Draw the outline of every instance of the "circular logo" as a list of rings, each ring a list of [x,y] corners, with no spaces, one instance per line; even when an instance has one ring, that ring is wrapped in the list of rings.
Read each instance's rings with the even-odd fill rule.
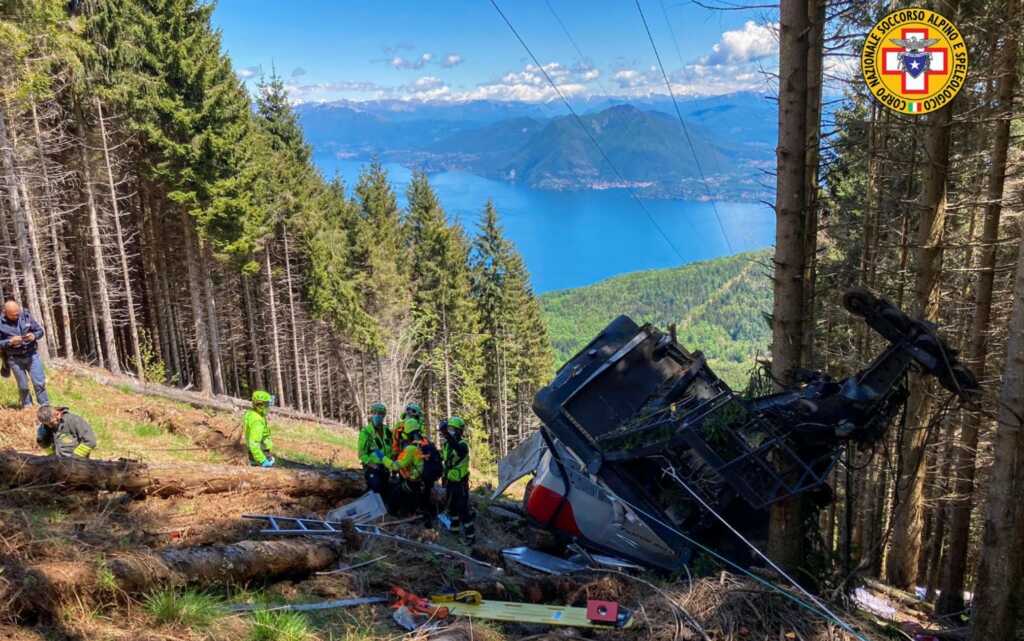
[[[882,105],[896,112],[907,114],[922,114],[937,110],[948,104],[964,86],[968,67],[967,46],[960,32],[952,22],[936,12],[921,8],[907,8],[891,12],[875,24],[867,36],[861,54],[861,69],[864,80],[871,93]]]

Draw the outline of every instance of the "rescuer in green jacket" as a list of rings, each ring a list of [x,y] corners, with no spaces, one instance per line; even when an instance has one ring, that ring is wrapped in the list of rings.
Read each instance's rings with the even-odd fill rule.
[[[429,529],[434,527],[435,513],[431,499],[433,485],[443,472],[439,453],[434,445],[422,434],[420,421],[410,417],[403,420],[402,449],[394,463],[392,469],[398,473],[401,479],[400,496],[400,507],[407,512],[421,512],[424,527]]]
[[[251,465],[266,467],[272,467],[275,462],[272,452],[273,447],[269,425],[267,419],[268,410],[274,397],[264,390],[255,390],[251,396],[253,407],[244,413],[244,430],[247,449]]]
[[[358,453],[359,459],[362,464],[368,489],[380,495],[386,504],[390,506],[390,471],[394,464],[391,457],[392,448],[391,437],[391,430],[385,421],[387,409],[383,403],[377,402],[370,407],[370,421],[360,430],[358,442]]]
[[[442,444],[441,455],[444,467],[443,483],[447,490],[446,513],[453,533],[462,535],[467,543],[471,545],[475,542],[475,521],[469,498],[469,470],[470,458],[469,445],[465,437],[465,421],[456,415],[439,423],[439,432],[444,440]]]
[[[49,405],[41,405],[37,412],[38,425],[36,440],[38,445],[51,454],[60,457],[89,458],[91,451],[97,447],[97,441],[94,431],[85,419],[68,411],[67,407],[55,408]]]

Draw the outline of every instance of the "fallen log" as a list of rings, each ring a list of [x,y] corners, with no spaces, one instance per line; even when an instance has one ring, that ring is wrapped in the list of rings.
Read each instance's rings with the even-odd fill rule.
[[[339,499],[358,496],[365,491],[362,473],[354,470],[324,471],[305,469],[268,468],[203,464],[159,464],[125,460],[111,461],[76,459],[39,456],[7,450],[0,452],[0,482],[10,486],[61,484],[70,489],[88,489],[106,491],[123,491],[133,495],[165,497],[185,494],[196,495],[242,490],[281,492],[291,496],[326,496]]]
[[[929,615],[933,614],[934,608],[932,604],[917,598],[910,593],[869,578],[864,577],[863,581],[866,586],[871,589],[881,593],[895,602],[904,607]]]
[[[155,590],[192,585],[204,586],[242,584],[258,580],[271,580],[284,577],[305,576],[334,565],[344,551],[357,544],[358,537],[350,533],[345,536],[324,540],[299,539],[264,541],[243,541],[232,544],[167,549],[160,552],[143,552],[118,556],[95,564],[84,562],[49,562],[20,567],[5,567],[5,574],[14,575],[20,592],[11,600],[16,614],[41,611],[54,612],[70,598],[83,599],[103,593],[142,594]]]

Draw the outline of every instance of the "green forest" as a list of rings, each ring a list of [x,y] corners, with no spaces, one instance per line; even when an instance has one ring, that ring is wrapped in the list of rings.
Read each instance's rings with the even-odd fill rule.
[[[0,285],[5,363],[0,366],[0,640],[447,641],[683,641],[1020,641],[1024,634],[1024,131],[1022,123],[1024,0],[934,1],[948,30],[924,22],[888,37],[905,83],[911,64],[944,64],[954,21],[964,80],[929,114],[882,105],[856,70],[867,33],[913,3],[872,0],[782,0],[776,4],[630,2],[554,13],[569,0],[540,3],[484,2],[470,27],[488,47],[500,36],[529,73],[513,75],[523,100],[546,108],[565,145],[551,160],[580,159],[619,176],[642,136],[588,127],[603,120],[574,109],[597,94],[559,82],[557,68],[614,81],[621,56],[590,68],[552,60],[531,11],[584,62],[597,43],[570,35],[600,22],[602,54],[632,46],[638,84],[618,84],[622,97],[656,93],[667,107],[657,118],[657,147],[678,169],[718,157],[689,140],[681,81],[738,71],[723,48],[754,32],[738,51],[778,118],[774,166],[757,167],[758,187],[774,192],[775,242],[768,250],[616,277],[587,287],[536,295],[525,260],[502,228],[503,202],[481,198],[461,225],[422,170],[401,195],[379,159],[350,181],[319,172],[296,110],[295,79],[232,60],[207,0],[0,0]],[[719,393],[690,366],[654,389],[624,357],[585,413],[565,410],[594,377],[564,376],[535,415],[532,402],[559,366],[620,313],[667,328],[738,391],[761,361],[765,399]],[[441,631],[400,632],[388,598],[439,616],[441,610],[389,590],[397,585],[460,609],[475,600],[560,608],[610,600],[636,617],[633,629],[580,629],[558,636],[544,626],[460,616]],[[436,466],[414,428],[393,442],[379,431],[377,402],[386,405],[387,424],[422,405],[425,432],[437,441],[445,417],[465,418],[465,454]],[[682,5],[704,17],[746,11],[744,31],[717,31],[688,65],[676,36]],[[390,23],[377,35],[371,69],[448,74],[444,59],[401,49]],[[330,511],[365,496],[375,474],[405,504],[383,505],[368,528]],[[615,433],[586,430],[587,421],[672,443],[629,441],[620,453],[587,448]],[[699,430],[730,447],[702,451],[686,407],[729,408]],[[476,519],[478,540],[435,523],[435,508],[454,507],[464,527]],[[556,576],[521,570],[524,553],[558,554]],[[495,464],[540,427],[544,451]],[[498,494],[496,469],[525,460],[527,475]],[[332,27],[331,48],[357,48],[355,21]],[[706,201],[734,190],[697,166]],[[261,427],[262,463],[246,455],[250,419]],[[283,515],[298,530],[265,529],[252,515]],[[347,521],[313,537],[302,523],[311,517]],[[369,597],[357,607],[319,610],[325,601]],[[442,16],[445,3],[407,3],[402,11],[428,10]],[[659,336],[650,360],[679,355]],[[946,67],[922,71],[925,86],[953,73]],[[355,431],[366,424],[378,444],[360,448]],[[76,428],[57,443],[66,404]],[[294,2],[294,12],[319,21],[318,7]],[[403,90],[374,80],[380,95]],[[628,147],[624,159],[601,145]],[[647,398],[625,400],[634,386]]]
[[[480,201],[479,225],[467,230],[451,223],[424,173],[415,175],[403,209],[380,162],[368,163],[354,185],[318,173],[280,76],[262,77],[253,96],[236,75],[209,20],[214,7],[189,0],[72,3],[40,0],[3,4],[0,56],[0,139],[5,185],[0,282],[7,296],[20,300],[46,326],[42,354],[82,360],[121,373],[219,395],[246,397],[255,389],[269,389],[286,408],[355,425],[365,423],[368,404],[380,399],[397,414],[409,401],[423,404],[429,425],[456,413],[470,421],[474,438],[501,454],[529,429],[528,402],[549,371],[550,352],[524,262],[503,234],[495,205]]]
[[[541,305],[558,364],[568,360],[615,317],[624,313],[640,324],[651,323],[664,330],[676,323],[678,340],[687,350],[704,352],[712,369],[735,389],[743,389],[758,356],[767,357],[771,334],[767,316],[771,309],[772,293],[768,270],[769,252],[758,251],[666,269],[646,271],[618,276],[586,287],[547,293],[541,296]]]

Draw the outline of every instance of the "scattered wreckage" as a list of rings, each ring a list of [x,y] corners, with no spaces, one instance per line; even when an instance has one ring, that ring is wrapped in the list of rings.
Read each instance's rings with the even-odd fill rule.
[[[887,341],[884,349],[863,369],[838,381],[823,371],[800,371],[795,385],[774,393],[735,392],[715,375],[700,352],[690,352],[665,333],[621,315],[560,369],[552,382],[535,396],[534,410],[544,425],[500,462],[496,497],[518,480],[533,473],[524,494],[524,512],[533,524],[553,531],[571,554],[566,559],[524,546],[502,550],[507,565],[557,576],[604,569],[620,573],[648,569],[672,572],[689,565],[698,549],[710,550],[739,566],[749,565],[767,533],[769,507],[779,501],[802,494],[823,506],[833,499],[825,480],[848,443],[873,444],[882,438],[908,398],[907,375],[912,371],[931,376],[962,401],[972,402],[979,391],[975,378],[929,323],[911,319],[890,302],[860,289],[845,295],[843,305]],[[628,627],[632,614],[613,602],[589,601],[587,609],[482,600],[476,591],[420,598],[394,587],[392,594],[287,607],[320,609],[389,602],[396,608],[394,619],[409,629],[449,615],[587,627]],[[265,522],[264,534],[337,538],[346,532],[393,541],[464,562],[466,573],[500,577],[504,569],[445,546],[399,536],[375,524],[387,514],[381,498],[372,492],[326,515],[326,520],[266,515],[245,515]],[[845,629],[852,629],[804,591],[804,595]]]
[[[799,371],[798,384],[776,393],[740,395],[713,374],[700,351],[691,352],[651,325],[639,326],[625,315],[617,318],[560,369],[552,382],[535,396],[534,409],[544,426],[500,462],[498,495],[519,479],[532,473],[523,501],[530,520],[587,549],[671,573],[689,563],[699,548],[715,550],[737,564],[750,565],[752,549],[736,533],[756,542],[766,540],[770,505],[802,493],[824,505],[833,500],[826,479],[847,443],[871,444],[881,439],[908,399],[906,376],[911,370],[936,377],[943,387],[967,402],[979,391],[975,377],[936,332],[933,324],[912,319],[888,301],[861,289],[846,293],[843,305],[887,341],[887,346],[862,371],[838,380],[821,371]]]

